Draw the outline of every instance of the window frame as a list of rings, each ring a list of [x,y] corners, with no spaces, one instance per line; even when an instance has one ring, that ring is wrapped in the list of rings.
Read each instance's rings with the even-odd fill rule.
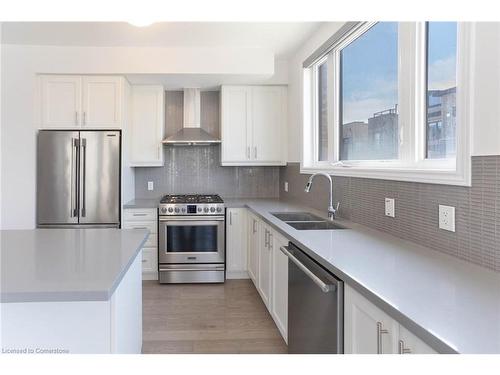
[[[427,89],[426,22],[398,22],[398,85],[399,159],[389,160],[340,160],[340,94],[340,51],[374,26],[378,22],[361,22],[355,24],[319,58],[304,68],[303,150],[301,164],[301,173],[312,173],[320,171],[333,175],[433,183],[470,186],[470,127],[472,108],[472,75],[473,27],[471,23],[457,21],[457,81],[456,106],[457,110],[456,157],[448,159],[426,159],[426,153]],[[312,114],[315,110],[315,99],[311,100],[311,96],[317,89],[312,73],[318,61],[324,62],[326,58],[328,62],[328,149],[329,161],[317,162],[317,133],[319,129]],[[402,81],[399,77],[409,77]]]

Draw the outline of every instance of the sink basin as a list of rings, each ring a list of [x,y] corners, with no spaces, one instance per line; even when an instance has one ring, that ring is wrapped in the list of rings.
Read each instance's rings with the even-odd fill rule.
[[[325,219],[307,212],[284,212],[282,213],[272,213],[272,215],[281,220],[287,222],[298,222],[325,221]]]
[[[294,222],[285,222],[289,225],[298,230],[332,230],[345,229],[345,228],[336,224],[332,222],[326,221],[298,221]]]

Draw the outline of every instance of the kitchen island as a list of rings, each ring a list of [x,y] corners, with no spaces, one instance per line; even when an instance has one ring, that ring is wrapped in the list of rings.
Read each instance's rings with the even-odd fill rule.
[[[0,257],[1,268],[0,287],[1,314],[0,319],[2,353],[140,353],[142,344],[142,302],[141,249],[148,236],[148,230],[92,229],[36,229],[32,230],[14,230],[0,231],[1,240]]]

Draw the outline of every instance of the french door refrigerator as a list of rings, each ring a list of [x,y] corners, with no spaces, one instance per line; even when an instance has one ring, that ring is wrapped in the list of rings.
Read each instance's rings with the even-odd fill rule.
[[[40,130],[38,134],[37,155],[37,227],[120,227],[120,131],[78,131]]]

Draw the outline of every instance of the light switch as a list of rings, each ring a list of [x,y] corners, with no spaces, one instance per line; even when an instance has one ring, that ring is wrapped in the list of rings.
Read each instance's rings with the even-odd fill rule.
[[[289,186],[288,187],[288,183],[286,180],[284,183],[284,191],[287,192],[288,192]]]
[[[445,230],[453,232],[455,232],[455,207],[451,206],[439,205],[439,228]]]
[[[148,191],[153,191],[154,189],[154,182],[152,181],[148,181],[147,185],[148,189]]]
[[[395,200],[392,198],[385,198],[385,215],[389,217],[395,217]]]

